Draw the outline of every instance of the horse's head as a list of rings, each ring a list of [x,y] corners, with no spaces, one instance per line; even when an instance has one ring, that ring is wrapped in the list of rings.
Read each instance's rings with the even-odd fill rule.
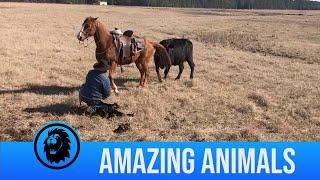
[[[84,21],[82,25],[82,27],[80,31],[77,36],[77,37],[79,41],[83,41],[92,36],[94,36],[95,33],[97,28],[96,25],[97,25],[96,20],[99,18],[87,17]]]

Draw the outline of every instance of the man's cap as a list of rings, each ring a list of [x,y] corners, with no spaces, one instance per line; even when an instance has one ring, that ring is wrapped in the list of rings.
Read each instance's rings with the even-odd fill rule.
[[[110,67],[107,63],[106,61],[105,63],[100,61],[98,63],[94,64],[93,68],[99,68],[103,69],[103,71],[107,72],[110,68]]]

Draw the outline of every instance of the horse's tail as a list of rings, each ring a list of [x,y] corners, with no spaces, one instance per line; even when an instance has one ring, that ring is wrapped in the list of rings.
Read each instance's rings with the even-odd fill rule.
[[[167,70],[168,69],[171,67],[171,60],[169,55],[166,49],[165,48],[165,47],[158,43],[154,42],[152,42],[152,44],[156,50],[156,53],[160,55],[160,57],[164,64]]]

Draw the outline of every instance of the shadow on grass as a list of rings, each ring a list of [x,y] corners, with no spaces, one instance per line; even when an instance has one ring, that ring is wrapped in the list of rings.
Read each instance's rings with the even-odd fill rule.
[[[106,117],[109,118],[117,116],[125,116],[125,115],[133,117],[134,115],[135,114],[131,113],[126,114],[119,111],[119,105],[115,103],[116,104],[107,104],[105,105],[109,107],[107,109],[102,111],[97,110],[95,113],[91,112],[91,113],[87,111],[87,107],[85,106],[77,107],[77,106],[66,103],[58,103],[56,104],[43,106],[23,109],[25,110],[22,111],[29,113],[39,113],[50,114],[58,116],[61,116],[69,114],[70,115],[77,115],[96,116],[98,115],[102,117]]]
[[[26,92],[32,93],[46,95],[57,95],[61,94],[66,95],[74,92],[80,89],[80,87],[79,86],[75,87],[69,87],[52,85],[48,86],[36,85],[30,85],[24,88],[12,90],[0,90],[0,95],[3,94],[7,94],[28,93]]]
[[[129,82],[133,82],[138,83],[140,82],[140,79],[132,78],[117,78],[114,80],[117,86],[122,88],[126,88],[126,85],[125,84]]]
[[[85,109],[77,107],[73,105],[65,103],[60,103],[56,104],[37,107],[29,108],[27,108],[23,110],[24,112],[33,113],[44,113],[49,114],[56,115],[60,116],[68,114],[77,115],[82,115],[85,113]]]
[[[48,85],[50,86],[41,85],[37,85],[31,84],[33,85],[27,85],[29,86],[23,88],[10,90],[0,90],[0,95],[5,94],[12,94],[29,93],[33,93],[43,95],[67,95],[74,92],[79,90],[80,88],[80,86],[72,86],[70,87],[66,86]],[[139,83],[139,79],[131,78],[116,78],[115,81],[116,85],[122,88],[126,89],[126,88],[125,84],[128,82],[134,82]]]

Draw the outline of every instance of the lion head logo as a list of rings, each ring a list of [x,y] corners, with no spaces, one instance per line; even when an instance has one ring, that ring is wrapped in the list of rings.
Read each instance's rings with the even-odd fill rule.
[[[70,142],[69,135],[62,129],[57,128],[53,129],[48,132],[48,137],[45,139],[44,144],[44,152],[46,153],[46,157],[49,162],[51,163],[56,162],[54,163],[58,163],[61,161],[65,161],[65,158],[69,158],[70,156],[69,149],[70,151]]]

